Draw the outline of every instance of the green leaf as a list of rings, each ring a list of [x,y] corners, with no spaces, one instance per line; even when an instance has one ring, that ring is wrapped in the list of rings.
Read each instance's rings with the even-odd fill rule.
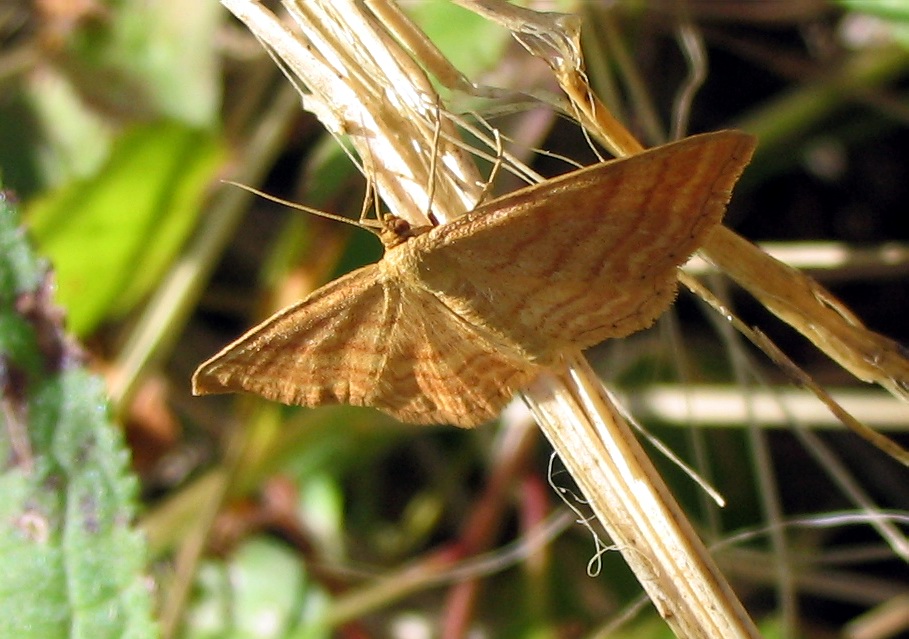
[[[146,295],[162,275],[194,226],[202,199],[221,161],[222,151],[217,138],[212,134],[173,123],[159,123],[135,128],[118,140],[106,165],[91,179],[73,183],[32,204],[28,212],[28,219],[39,249],[51,258],[57,272],[60,300],[68,311],[71,330],[80,335],[88,335],[103,319],[123,315]]]
[[[132,525],[136,507],[137,482],[128,470],[128,458],[120,432],[110,420],[102,382],[80,367],[80,351],[62,332],[62,315],[49,300],[52,289],[44,265],[28,248],[12,205],[0,196],[0,338],[0,381],[3,409],[0,413],[0,596],[0,636],[27,639],[83,638],[88,639],[156,637],[150,594],[144,577],[145,541]]]
[[[21,291],[35,290],[40,286],[46,266],[34,257],[24,237],[24,229],[16,225],[17,218],[14,206],[5,192],[0,191],[0,227],[3,231],[0,235],[0,303],[4,308],[13,305],[16,295]]]

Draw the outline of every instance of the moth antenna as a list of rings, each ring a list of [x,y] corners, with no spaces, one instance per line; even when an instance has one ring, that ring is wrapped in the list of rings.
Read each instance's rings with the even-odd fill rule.
[[[354,226],[368,231],[380,237],[380,225],[362,217],[356,221],[346,217],[326,212],[278,197],[267,193],[248,185],[229,180],[224,180],[224,183],[238,187],[265,199],[282,205],[320,217],[333,220]]]

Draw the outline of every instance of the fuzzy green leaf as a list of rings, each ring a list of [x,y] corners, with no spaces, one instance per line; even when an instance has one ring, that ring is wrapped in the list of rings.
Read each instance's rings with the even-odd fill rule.
[[[13,207],[0,196],[0,306],[0,382],[3,409],[0,413],[0,459],[4,460],[0,475],[0,636],[22,639],[155,637],[157,633],[151,615],[151,597],[144,578],[145,546],[143,538],[132,526],[136,505],[137,482],[128,469],[128,458],[120,432],[110,420],[102,382],[80,366],[79,350],[62,332],[62,315],[49,300],[51,290],[46,267],[28,248]]]

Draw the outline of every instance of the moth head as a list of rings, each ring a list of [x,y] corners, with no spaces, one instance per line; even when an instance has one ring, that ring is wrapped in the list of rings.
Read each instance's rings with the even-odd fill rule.
[[[378,236],[387,250],[403,243],[409,239],[427,232],[433,227],[429,225],[421,226],[413,226],[405,219],[390,214],[382,217],[381,226],[378,230]]]

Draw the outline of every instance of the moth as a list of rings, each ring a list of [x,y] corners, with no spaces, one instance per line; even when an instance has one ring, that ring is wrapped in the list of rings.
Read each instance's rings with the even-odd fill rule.
[[[415,229],[399,218],[386,217],[381,237],[386,249],[382,260],[333,281],[254,328],[197,368],[192,381],[194,394],[249,392],[286,404],[312,406],[340,403],[375,407],[406,423],[449,423],[469,428],[494,418],[514,394],[566,351],[584,349],[610,338],[621,338],[651,325],[672,303],[677,290],[677,271],[721,221],[734,186],[753,153],[755,138],[734,130],[698,135],[626,158],[587,167],[489,201],[450,223]]]

